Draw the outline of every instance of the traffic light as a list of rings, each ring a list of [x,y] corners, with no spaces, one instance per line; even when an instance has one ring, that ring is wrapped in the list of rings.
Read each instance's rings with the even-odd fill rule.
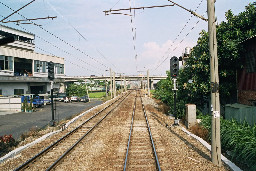
[[[172,78],[176,78],[178,76],[179,66],[179,59],[175,56],[171,58],[170,61],[170,74]]]
[[[54,64],[51,60],[51,62],[48,62],[48,76],[49,80],[54,80]]]

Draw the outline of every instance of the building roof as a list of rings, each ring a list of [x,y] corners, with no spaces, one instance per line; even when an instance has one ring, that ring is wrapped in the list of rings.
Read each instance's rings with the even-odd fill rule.
[[[34,34],[23,31],[17,29],[2,25],[0,25],[0,31],[6,32],[9,33],[20,36],[28,38],[34,40],[35,36]]]

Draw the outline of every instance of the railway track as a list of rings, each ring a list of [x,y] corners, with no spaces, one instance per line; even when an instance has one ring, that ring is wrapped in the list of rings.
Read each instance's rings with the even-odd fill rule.
[[[161,170],[153,139],[151,132],[150,127],[145,109],[142,100],[141,96],[139,91],[137,91],[134,103],[132,117],[129,136],[126,153],[124,165],[124,171],[127,170]]]
[[[15,169],[16,171],[28,169],[29,170],[50,170],[56,167],[74,148],[91,132],[113,111],[127,98],[131,92],[130,92],[119,98],[109,105],[93,115],[81,124],[72,130],[43,150],[28,160],[17,168]]]

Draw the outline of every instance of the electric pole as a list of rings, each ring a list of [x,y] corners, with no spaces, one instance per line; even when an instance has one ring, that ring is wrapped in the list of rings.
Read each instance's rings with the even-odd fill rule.
[[[220,111],[219,90],[219,79],[218,68],[217,47],[216,31],[215,16],[215,0],[207,0],[208,23],[209,42],[210,62],[210,69],[211,91],[211,104],[212,108],[211,110],[212,114],[211,137],[211,155],[213,164],[218,165],[216,166],[221,166],[221,152],[220,131]]]
[[[113,87],[114,95],[114,99],[116,96],[116,89],[115,76],[115,72],[113,72]]]
[[[110,67],[110,87],[111,99],[113,98],[113,94],[112,83],[112,71]]]
[[[149,81],[149,70],[147,70],[147,84],[148,96],[150,96],[150,92]]]
[[[126,79],[124,74],[124,87],[125,91],[124,89],[125,93],[127,90],[127,86],[126,88],[127,84],[126,86]]]

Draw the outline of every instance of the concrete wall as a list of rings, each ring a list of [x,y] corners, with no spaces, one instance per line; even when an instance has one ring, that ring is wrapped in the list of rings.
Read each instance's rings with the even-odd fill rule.
[[[21,98],[19,97],[0,97],[0,111],[19,111],[20,113],[21,109]]]
[[[28,84],[26,83],[0,83],[0,89],[2,89],[2,95],[7,96],[13,96],[14,94],[14,89],[24,89],[24,91],[25,95],[28,90]]]

